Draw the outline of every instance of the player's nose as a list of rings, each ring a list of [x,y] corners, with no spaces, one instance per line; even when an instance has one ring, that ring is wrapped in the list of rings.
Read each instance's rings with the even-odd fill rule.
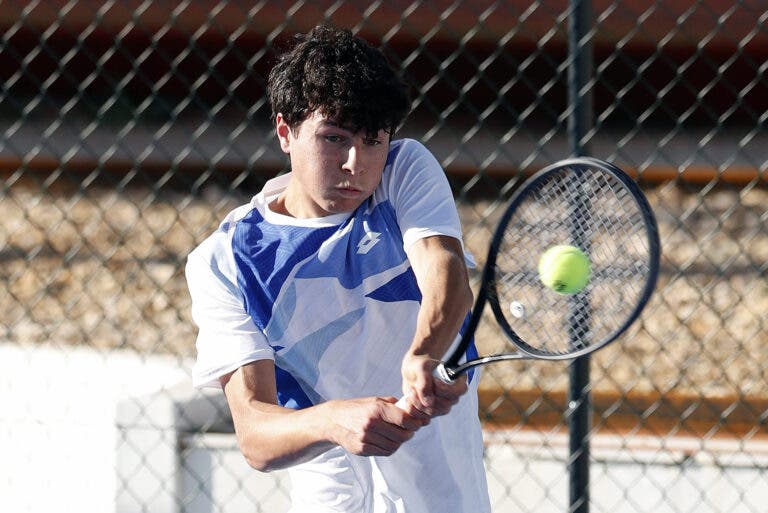
[[[342,164],[342,170],[351,174],[356,175],[364,172],[364,161],[361,150],[355,145],[350,145],[346,151],[344,161]]]

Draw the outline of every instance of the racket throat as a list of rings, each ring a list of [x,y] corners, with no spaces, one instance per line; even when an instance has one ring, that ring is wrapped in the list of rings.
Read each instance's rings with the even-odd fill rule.
[[[448,366],[442,363],[434,370],[434,375],[445,382],[450,383],[466,372],[473,368],[493,362],[515,360],[531,359],[532,356],[521,353],[504,353],[502,354],[496,354],[473,360],[454,366]],[[446,376],[447,380],[444,379],[440,376]]]

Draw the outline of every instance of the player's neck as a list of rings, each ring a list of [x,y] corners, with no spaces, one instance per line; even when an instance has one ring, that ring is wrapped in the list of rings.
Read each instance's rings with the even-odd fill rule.
[[[285,194],[284,192],[278,196],[272,201],[268,204],[268,208],[273,212],[278,214],[287,216],[292,217],[296,217],[291,214],[286,205]]]

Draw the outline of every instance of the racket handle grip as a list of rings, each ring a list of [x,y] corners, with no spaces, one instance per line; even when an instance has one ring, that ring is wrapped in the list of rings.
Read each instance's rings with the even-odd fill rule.
[[[408,401],[406,396],[402,396],[395,404],[396,406],[402,410],[406,410],[407,403]]]
[[[452,384],[454,380],[450,377],[449,372],[442,361],[433,371],[433,376],[437,379],[447,384]],[[407,397],[403,396],[396,402],[396,406],[404,410],[406,406],[407,402]]]
[[[443,362],[440,362],[438,366],[434,369],[433,374],[436,378],[443,382],[447,384],[452,384],[455,379],[450,375],[448,370]]]
[[[437,379],[447,384],[451,384],[454,380],[449,373],[442,360],[433,371],[433,376]],[[443,357],[443,360],[448,359],[455,349],[460,343],[462,339],[461,333],[458,333]],[[407,403],[407,398],[404,396],[397,401],[396,405],[404,410]]]

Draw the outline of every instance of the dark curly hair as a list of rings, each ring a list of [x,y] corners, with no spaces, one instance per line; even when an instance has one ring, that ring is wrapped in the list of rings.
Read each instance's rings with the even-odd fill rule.
[[[268,93],[271,106],[273,123],[277,113],[281,113],[289,127],[295,128],[313,112],[317,111],[342,125],[351,127],[355,132],[363,130],[368,134],[374,134],[383,129],[392,134],[408,113],[410,102],[406,87],[388,63],[383,53],[349,31],[325,25],[317,26],[307,34],[296,36],[297,44],[288,52],[283,54],[270,73],[268,83]]]

